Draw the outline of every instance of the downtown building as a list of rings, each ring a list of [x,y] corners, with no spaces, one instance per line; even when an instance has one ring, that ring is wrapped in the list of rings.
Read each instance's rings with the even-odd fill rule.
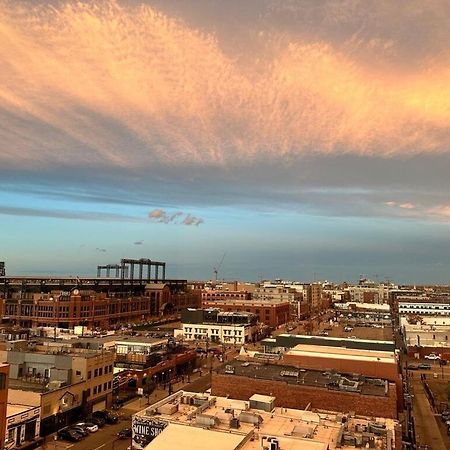
[[[247,312],[223,312],[218,309],[194,309],[190,308],[181,312],[181,330],[175,330],[175,337],[188,341],[201,341],[228,344],[243,344],[249,342],[254,342],[259,336],[262,331],[262,327],[258,322],[258,317],[254,314]]]

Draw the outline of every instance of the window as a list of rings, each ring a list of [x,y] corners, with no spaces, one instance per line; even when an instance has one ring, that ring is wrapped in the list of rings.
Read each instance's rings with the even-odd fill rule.
[[[76,369],[76,374],[77,376],[81,376],[81,371],[77,370]]]
[[[94,377],[97,377],[98,375],[98,369],[95,369],[94,372]]]
[[[107,389],[108,384],[106,381],[103,386],[103,390],[106,391]]]
[[[102,376],[103,374],[103,368],[100,368],[99,371],[99,376]]]
[[[89,388],[86,390],[86,394],[88,398],[91,394],[91,389]]]
[[[101,393],[102,391],[102,387],[101,383],[98,387],[98,393]]]
[[[4,390],[6,387],[6,375],[2,373],[0,375],[0,390]]]
[[[93,389],[93,394],[96,395],[97,393],[97,387],[96,385]]]
[[[87,378],[90,379],[91,379],[92,373],[92,371],[88,371]]]

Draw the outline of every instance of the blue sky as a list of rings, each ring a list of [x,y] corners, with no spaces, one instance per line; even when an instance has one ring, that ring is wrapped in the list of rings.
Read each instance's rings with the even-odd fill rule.
[[[145,257],[168,261],[168,276],[205,279],[213,276],[212,269],[226,251],[221,277],[252,280],[263,278],[357,280],[360,274],[407,283],[449,282],[450,270],[450,178],[447,171],[450,166],[450,12],[446,1],[374,2],[338,0],[297,1],[251,0],[247,2],[106,0],[86,2],[62,1],[0,1],[0,260],[6,260],[8,274],[49,273],[94,274],[97,263],[114,263],[122,257]]]

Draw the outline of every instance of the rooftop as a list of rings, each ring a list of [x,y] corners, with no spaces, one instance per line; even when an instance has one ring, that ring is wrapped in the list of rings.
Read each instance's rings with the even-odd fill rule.
[[[371,378],[350,372],[346,373],[338,373],[335,371],[324,371],[299,368],[291,365],[272,364],[234,360],[229,362],[224,366],[218,368],[216,373],[229,376],[241,376],[256,379],[271,380],[290,384],[312,386],[316,388],[339,390],[345,390],[359,393],[363,395],[386,396],[386,380]],[[343,388],[338,387],[340,382]],[[347,389],[346,386],[354,386]]]
[[[144,448],[149,449],[169,450],[182,447],[184,443],[189,443],[188,448],[230,450],[240,448],[246,450],[256,450],[261,448],[263,443],[268,446],[268,438],[277,439],[282,450],[323,450],[340,448],[344,450],[355,448],[355,442],[362,448],[370,439],[376,449],[388,449],[387,441],[395,438],[397,421],[389,419],[348,416],[333,412],[300,410],[277,407],[268,412],[250,408],[250,402],[183,391],[179,391],[165,399],[133,415],[133,424],[156,421],[158,425],[163,427],[161,432]],[[145,432],[151,427],[139,426],[135,428]],[[148,435],[134,435],[138,439],[152,438]]]
[[[388,363],[397,364],[395,354],[391,352],[371,350],[357,349],[338,347],[321,346],[300,344],[285,352],[285,355],[308,356],[312,356],[316,357],[364,361],[368,361]]]

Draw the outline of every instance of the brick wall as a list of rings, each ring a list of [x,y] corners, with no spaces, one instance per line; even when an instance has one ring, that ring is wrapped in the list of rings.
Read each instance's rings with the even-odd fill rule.
[[[397,400],[395,384],[389,384],[388,395],[384,397],[378,396],[371,396],[300,385],[294,385],[279,381],[265,380],[222,374],[213,373],[211,391],[213,395],[222,396],[243,400],[247,400],[255,393],[277,397],[274,405],[297,409],[305,409],[311,402],[311,408],[342,412],[347,413],[352,411],[359,415],[392,418],[397,419]]]

